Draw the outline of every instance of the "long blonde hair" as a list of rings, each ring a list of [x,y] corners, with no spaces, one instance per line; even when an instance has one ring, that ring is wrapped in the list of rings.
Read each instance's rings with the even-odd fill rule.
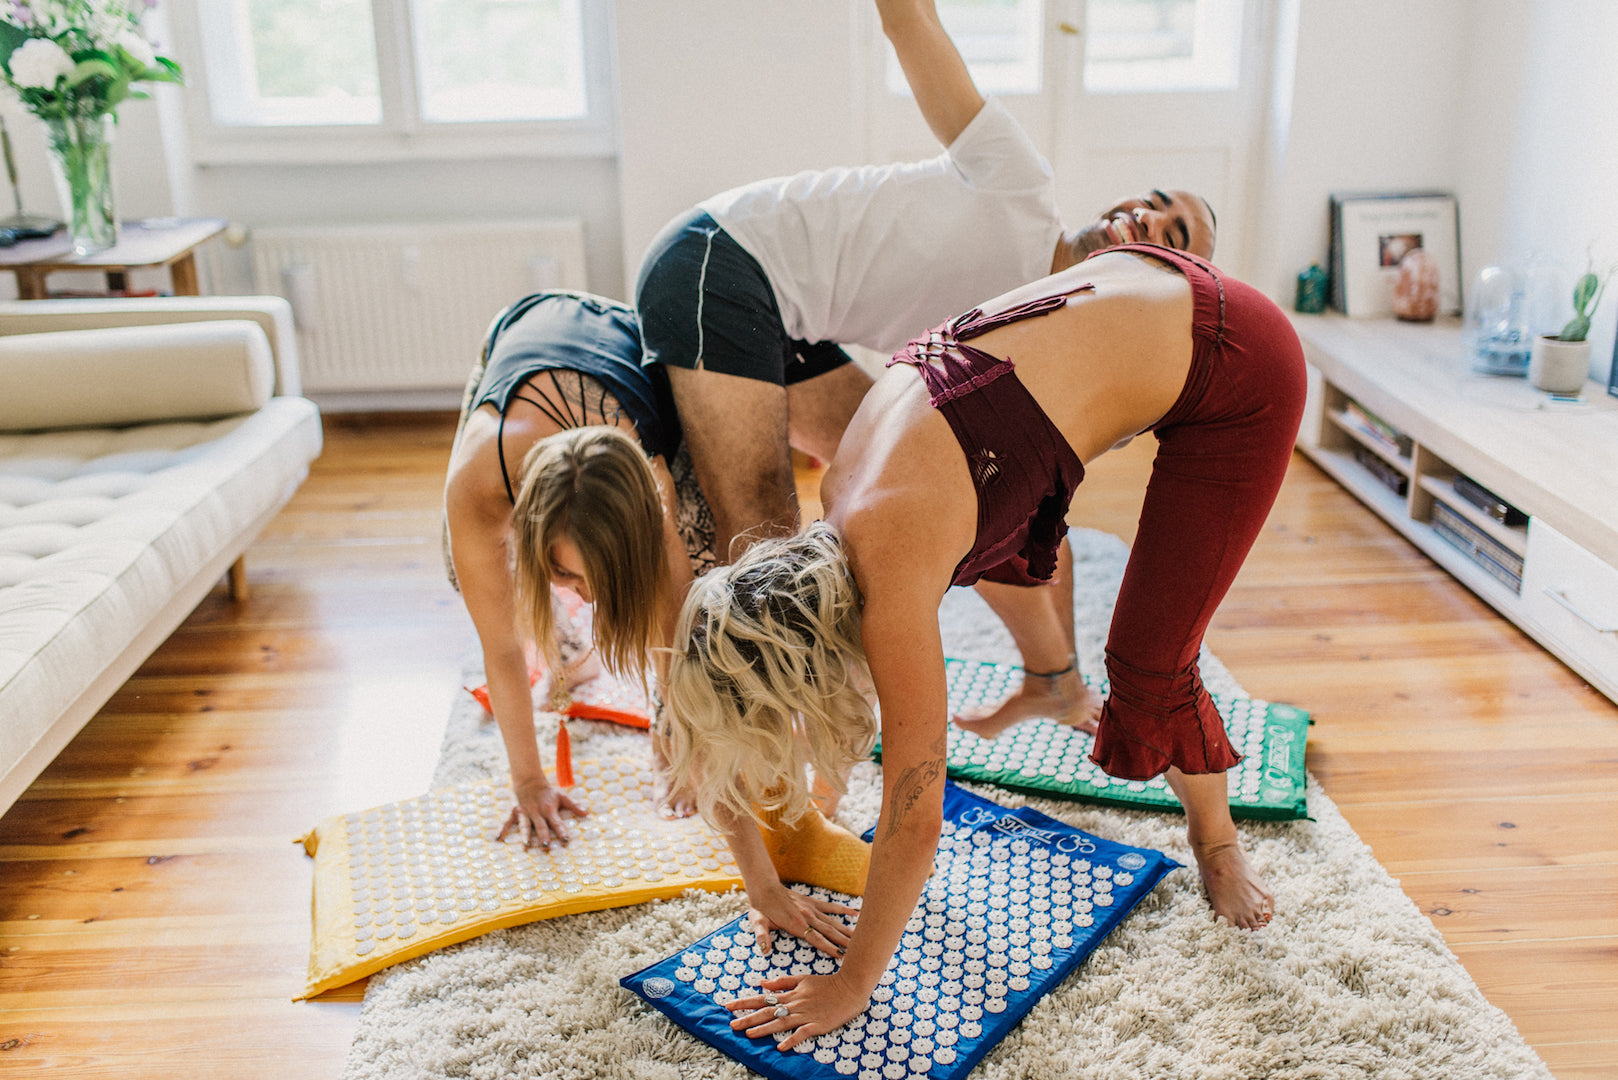
[[[697,793],[699,811],[713,824],[722,809],[734,819],[778,812],[786,822],[798,818],[809,806],[808,767],[823,782],[841,793],[848,768],[870,754],[878,730],[873,710],[861,688],[869,680],[860,634],[860,597],[834,528],[818,521],[796,536],[756,542],[735,564],[710,571],[693,584],[681,609],[667,688],[666,754],[672,783]]]
[[[659,645],[660,619],[669,583],[664,547],[663,509],[657,479],[641,446],[622,430],[604,425],[569,429],[537,441],[525,457],[513,513],[514,565],[518,610],[553,671],[561,667],[551,596],[554,544],[566,537],[578,549],[595,606],[593,634],[597,650],[607,670],[644,679],[652,646]]]

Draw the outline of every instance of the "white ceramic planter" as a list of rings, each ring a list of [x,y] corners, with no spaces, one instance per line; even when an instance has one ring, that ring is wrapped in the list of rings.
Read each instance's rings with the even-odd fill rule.
[[[1586,381],[1591,348],[1589,340],[1567,342],[1553,336],[1540,335],[1535,338],[1531,351],[1528,375],[1531,385],[1540,390],[1556,394],[1578,394]]]

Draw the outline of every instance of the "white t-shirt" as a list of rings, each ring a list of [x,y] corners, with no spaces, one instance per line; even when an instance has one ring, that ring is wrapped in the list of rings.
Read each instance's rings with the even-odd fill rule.
[[[794,338],[859,345],[890,354],[920,333],[1010,289],[1047,275],[1061,230],[1050,167],[1003,105],[991,98],[944,153],[921,162],[812,171],[764,180],[724,192],[699,205],[762,265],[774,289],[786,331]]]

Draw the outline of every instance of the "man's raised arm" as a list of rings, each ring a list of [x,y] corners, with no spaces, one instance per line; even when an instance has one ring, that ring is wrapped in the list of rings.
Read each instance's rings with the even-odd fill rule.
[[[934,0],[876,0],[883,30],[892,45],[925,121],[932,132],[946,147],[951,145],[984,105],[984,99],[975,86],[964,60],[941,23]]]

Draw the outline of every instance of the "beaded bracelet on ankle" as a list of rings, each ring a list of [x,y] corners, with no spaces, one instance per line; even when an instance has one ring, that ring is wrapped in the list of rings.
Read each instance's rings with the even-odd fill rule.
[[[1075,656],[1068,665],[1059,670],[1050,672],[1036,672],[1024,670],[1025,680],[1032,678],[1052,680],[1077,671],[1077,661]]]

